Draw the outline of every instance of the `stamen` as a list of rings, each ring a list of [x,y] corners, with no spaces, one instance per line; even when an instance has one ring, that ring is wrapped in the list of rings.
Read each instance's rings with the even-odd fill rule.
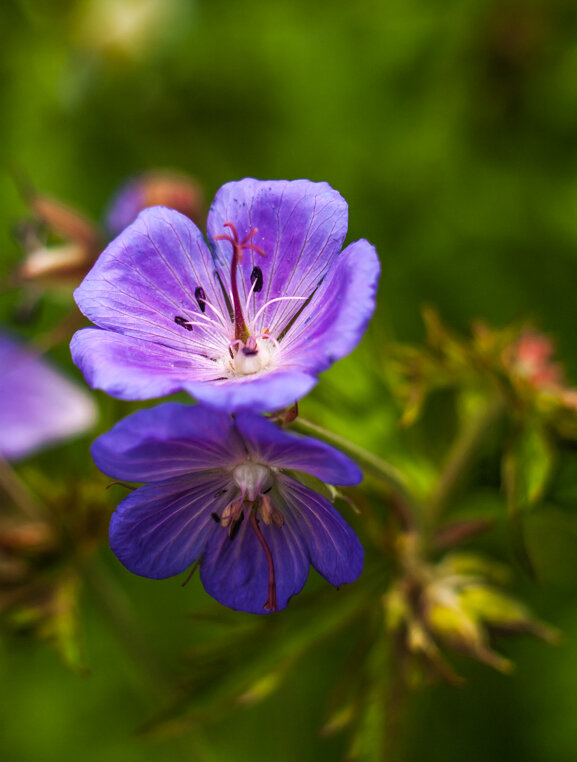
[[[257,266],[254,266],[250,278],[251,282],[254,293],[257,293],[261,291],[263,287],[263,274],[261,268]]]
[[[212,319],[201,314],[197,314],[198,318],[202,319],[203,323],[198,320],[189,320],[182,316],[175,316],[173,322],[191,332],[195,326],[201,329],[205,332],[202,338],[202,343],[204,348],[212,347],[217,356],[222,352],[222,341],[228,338],[222,327]]]
[[[202,313],[205,313],[206,309],[206,295],[203,288],[199,285],[195,290],[195,298]]]
[[[229,528],[229,538],[231,541],[234,540],[238,533],[241,525],[244,519],[244,512],[240,512],[239,518],[232,522]]]
[[[225,321],[219,311],[212,306],[209,301],[204,301],[205,307],[210,307],[216,314],[220,322],[218,322],[213,318],[201,313],[196,313],[195,316],[198,320],[194,321],[186,321],[191,325],[196,325],[207,329],[207,324],[214,327],[214,330],[222,334],[227,336],[230,325],[230,322]]]
[[[215,512],[213,512],[211,513],[211,517],[216,523],[220,523],[221,520],[219,515]]]
[[[238,339],[233,341],[229,344],[229,350],[231,354],[232,357],[233,355],[233,350],[237,351],[243,346],[244,342]]]
[[[266,525],[274,524],[278,528],[282,527],[285,523],[283,514],[278,509],[274,508],[268,496],[264,493],[261,493],[261,499],[260,510],[261,516]]]
[[[255,286],[257,285],[257,280],[255,279],[252,283],[251,287],[247,296],[247,298],[245,304],[245,313],[247,313],[249,308],[251,297],[252,297],[255,290]]]
[[[265,554],[268,568],[268,596],[263,608],[270,611],[278,611],[276,592],[276,583],[274,563],[271,551],[265,539],[259,526],[258,520],[254,509],[251,510],[250,519],[251,526]]]
[[[279,344],[279,342],[270,334],[269,329],[265,329],[262,334],[260,338],[265,339],[271,342],[278,350]]]
[[[254,356],[258,354],[258,347],[257,342],[255,338],[249,335],[245,346],[242,346],[242,353],[246,356]]]
[[[222,326],[226,329],[228,329],[230,325],[230,321],[223,316],[222,312],[209,301],[206,297],[204,290],[202,288],[202,294],[197,294],[195,289],[195,298],[201,297],[200,298],[204,304],[205,310],[207,306],[218,318]],[[219,326],[216,322],[204,315],[200,315],[203,319],[212,323],[216,326]],[[202,310],[202,308],[199,302],[199,306]]]
[[[175,316],[174,318],[174,322],[178,325],[185,328],[186,330],[190,331],[194,330],[192,325],[185,317],[179,316]]]
[[[308,297],[292,296],[288,296],[284,297],[277,297],[270,300],[263,305],[258,311],[252,320],[253,327],[255,325],[258,318],[269,305],[275,302],[293,300],[306,300]]]

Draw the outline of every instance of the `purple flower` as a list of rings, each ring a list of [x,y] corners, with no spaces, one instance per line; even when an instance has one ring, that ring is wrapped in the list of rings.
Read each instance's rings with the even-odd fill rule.
[[[214,257],[195,224],[175,211],[157,206],[146,210],[108,246],[74,294],[81,311],[99,327],[80,330],[72,339],[71,353],[90,385],[124,399],[146,399],[185,390],[206,404],[231,411],[250,409],[255,412],[283,408],[310,391],[319,373],[355,348],[374,309],[379,264],[375,249],[365,240],[356,241],[340,253],[347,227],[347,204],[329,185],[304,180],[263,182],[247,178],[221,187],[210,209],[207,226]]]
[[[93,426],[96,416],[96,408],[92,399],[85,391],[62,375],[37,353],[5,335],[0,335],[0,457],[10,460],[20,459],[46,446],[84,432]]]
[[[156,170],[142,173],[129,179],[113,197],[106,215],[106,228],[113,235],[117,235],[135,220],[139,212],[148,207],[162,205],[175,209],[196,222],[203,216],[204,201],[201,186],[191,178],[183,174],[162,170]]]
[[[323,443],[282,431],[266,419],[244,411],[233,417],[206,407],[168,403],[132,414],[94,442],[91,453],[97,466],[112,478],[149,483],[131,493],[119,505],[111,520],[110,539],[113,552],[130,571],[149,578],[165,578],[181,573],[200,558],[200,576],[207,592],[221,603],[242,612],[265,613],[285,608],[290,598],[302,589],[311,563],[333,586],[354,581],[362,572],[363,550],[355,534],[327,499],[295,479],[288,471],[304,471],[327,483],[346,485],[357,484],[363,477],[358,467],[346,456]]]

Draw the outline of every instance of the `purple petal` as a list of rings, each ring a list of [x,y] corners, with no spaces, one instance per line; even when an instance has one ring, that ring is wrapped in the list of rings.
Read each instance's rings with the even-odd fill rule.
[[[344,454],[325,443],[281,430],[267,419],[245,413],[239,413],[236,419],[236,425],[244,440],[248,449],[253,455],[253,459],[276,467],[292,469],[308,473],[329,484],[346,485],[358,484],[362,479],[362,473],[358,466]]]
[[[104,390],[112,396],[127,400],[144,400],[167,395],[184,390],[205,404],[230,412],[245,409],[260,412],[286,407],[307,394],[318,381],[315,377],[299,369],[292,371],[277,370],[257,376],[211,381],[209,374],[214,375],[214,363],[205,359],[202,367],[193,370],[189,353],[101,329],[87,328],[79,331],[73,336],[70,347],[73,360],[83,373],[87,382],[92,388]]]
[[[124,230],[128,225],[134,221],[140,211],[147,207],[146,200],[145,188],[141,180],[141,176],[137,176],[128,180],[118,191],[112,199],[109,208],[106,213],[105,224],[107,229],[112,235],[116,236]]]
[[[110,539],[111,549],[122,563],[133,573],[156,579],[168,577],[181,573],[198,559],[215,531],[225,531],[211,518],[211,513],[223,510],[228,500],[226,493],[219,497],[214,497],[220,490],[231,486],[220,473],[193,475],[185,478],[173,479],[139,488],[121,502],[112,517],[110,527]]]
[[[246,450],[230,415],[200,406],[183,405],[175,403],[167,403],[137,412],[120,421],[112,429],[95,440],[91,449],[92,456],[99,469],[113,478],[139,482],[158,481],[181,476],[195,472],[220,468],[231,468],[238,462],[246,459]]]
[[[258,614],[272,613],[265,608],[268,598],[268,586],[269,576],[266,555],[255,534],[247,514],[236,536],[232,541],[223,527],[212,536],[201,562],[201,578],[206,591],[222,604],[236,610]],[[274,563],[276,582],[277,607],[280,611],[286,607],[290,598],[301,590],[305,583],[310,566],[306,548],[298,529],[288,520],[282,527],[267,526],[260,522],[260,529],[271,551]]]
[[[5,336],[0,336],[0,456],[12,460],[24,457],[48,445],[82,433],[93,426],[97,412],[94,402],[88,394],[54,368],[42,357]]]
[[[249,410],[255,413],[279,409],[289,406],[307,394],[317,382],[316,378],[300,369],[292,371],[279,369],[260,375],[247,376],[212,382],[186,382],[182,387],[200,402],[232,412],[243,410]]]
[[[73,360],[83,373],[91,388],[102,389],[112,396],[128,400],[142,400],[167,395],[182,390],[191,376],[198,378],[211,370],[210,361],[205,360],[203,368],[192,370],[194,359],[186,350],[179,350],[117,333],[93,328],[79,330],[73,337],[70,346]]]
[[[380,264],[374,247],[365,240],[359,240],[347,247],[337,260],[318,290],[290,328],[282,342],[283,355],[291,362],[316,372],[324,370],[336,360],[348,354],[359,342],[374,311]]]
[[[231,327],[226,304],[216,276],[212,257],[199,229],[186,217],[175,211],[161,207],[148,208],[106,248],[74,294],[80,310],[99,327],[188,353],[191,367],[196,367],[198,359],[216,342],[222,354],[230,341]],[[205,301],[214,307],[200,306],[195,293],[198,288],[203,288]],[[194,329],[188,330],[174,321],[178,317],[194,322]]]
[[[134,176],[126,181],[111,200],[106,216],[105,225],[112,235],[116,236],[135,220],[139,212],[148,207],[160,205],[174,209],[184,214],[194,221],[198,221],[203,205],[203,194],[201,189],[193,179],[185,175],[164,170],[147,172]]]
[[[251,273],[256,265],[263,273],[263,286],[261,291],[253,295],[247,317],[249,321],[261,307],[271,299],[290,296],[310,296],[340,250],[347,231],[348,208],[344,199],[326,183],[314,183],[307,180],[285,181],[259,181],[251,178],[225,184],[218,192],[209,213],[207,225],[208,235],[222,264],[230,262],[232,249],[231,244],[225,241],[214,241],[216,236],[230,233],[225,223],[234,223],[241,241],[255,227],[258,231],[250,242],[264,251],[264,256],[249,249],[244,251],[241,267],[240,290],[241,300],[246,300],[251,284]],[[262,315],[262,326],[275,330],[300,308],[301,303],[297,301],[282,301],[271,304]]]
[[[282,474],[279,478],[279,490],[286,503],[284,510],[286,522],[294,522],[302,536],[307,548],[312,565],[327,581],[336,586],[354,581],[360,576],[363,566],[364,550],[353,530],[325,498],[293,479]]]

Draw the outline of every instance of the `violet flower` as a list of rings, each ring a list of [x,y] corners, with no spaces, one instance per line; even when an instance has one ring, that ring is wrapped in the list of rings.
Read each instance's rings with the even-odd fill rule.
[[[167,403],[129,416],[95,441],[92,447],[93,460],[102,471],[116,479],[147,483],[122,500],[110,521],[111,550],[130,571],[149,578],[166,578],[185,571],[200,558],[200,575],[206,591],[222,604],[242,612],[265,613],[282,609],[306,582],[310,563],[334,586],[355,581],[362,571],[363,549],[353,531],[327,499],[295,479],[287,470],[306,472],[325,482],[346,485],[357,484],[363,476],[351,459],[324,443],[280,430],[269,420],[244,411],[233,418],[223,412],[200,406]]]
[[[99,327],[80,330],[72,339],[72,356],[91,386],[127,400],[147,399],[185,390],[202,402],[231,412],[247,408],[255,412],[284,408],[310,391],[319,373],[355,348],[374,309],[379,264],[375,249],[365,240],[354,241],[340,254],[347,227],[347,203],[330,185],[303,180],[263,182],[249,179],[224,185],[217,194],[208,216],[208,235],[214,257],[195,224],[175,211],[158,206],[146,210],[108,246],[74,294],[81,311]]]
[[[186,175],[165,170],[152,170],[132,177],[125,182],[112,198],[106,215],[105,226],[111,235],[117,235],[133,222],[141,211],[148,207],[162,205],[177,210],[197,223],[204,215],[204,202],[203,191],[198,183]]]
[[[81,388],[64,376],[35,351],[4,335],[0,335],[0,457],[10,460],[17,460],[49,445],[82,433],[93,426],[96,416],[96,407],[90,396]]]

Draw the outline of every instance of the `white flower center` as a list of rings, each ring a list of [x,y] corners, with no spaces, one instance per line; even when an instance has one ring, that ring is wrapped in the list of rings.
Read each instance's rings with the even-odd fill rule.
[[[255,339],[251,337],[246,344],[239,346],[232,359],[230,365],[233,375],[252,375],[261,372],[270,366],[273,360],[277,350],[275,344],[271,339],[262,337]]]
[[[233,480],[239,488],[244,498],[250,501],[256,500],[258,496],[269,490],[273,486],[274,478],[271,468],[262,464],[250,462],[245,462],[235,467],[232,472]]]

